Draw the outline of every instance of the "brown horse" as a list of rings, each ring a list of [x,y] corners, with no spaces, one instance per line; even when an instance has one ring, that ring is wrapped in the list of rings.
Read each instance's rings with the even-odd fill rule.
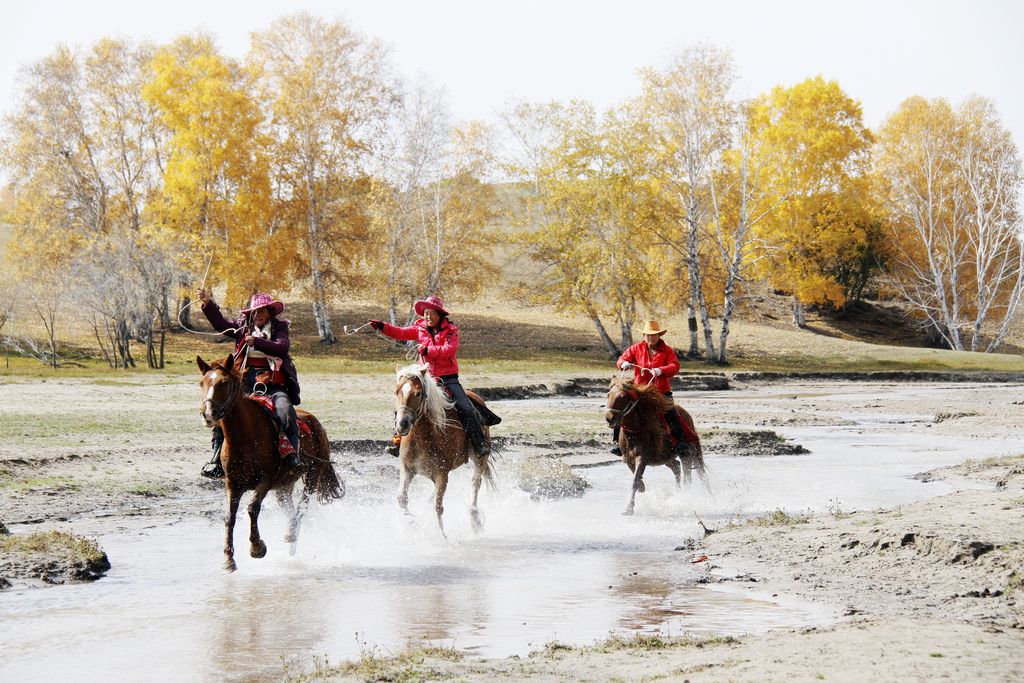
[[[479,457],[473,449],[446,394],[437,384],[425,366],[414,364],[397,371],[397,384],[395,392],[396,432],[402,437],[400,447],[400,482],[398,502],[403,511],[408,514],[408,490],[413,476],[419,474],[431,479],[435,486],[435,509],[440,530],[445,536],[443,520],[443,500],[448,483],[450,471],[473,459],[474,468],[470,514],[474,531],[481,531],[482,525],[477,503],[480,486],[484,479],[493,485],[493,473],[488,457]],[[471,392],[466,391],[472,401],[483,404],[483,400]],[[489,426],[481,424],[485,437],[489,440]]]
[[[609,427],[621,426],[619,442],[623,460],[634,474],[632,489],[629,502],[624,514],[633,515],[636,493],[646,491],[642,478],[647,465],[665,465],[671,469],[675,477],[677,487],[680,487],[680,460],[685,474],[685,482],[688,486],[691,481],[691,470],[696,469],[703,482],[707,485],[705,470],[700,442],[687,443],[678,457],[672,447],[668,431],[663,419],[664,413],[674,407],[690,430],[695,434],[694,423],[688,412],[663,395],[652,385],[639,385],[613,378],[608,395],[606,418]]]
[[[315,494],[322,504],[344,496],[344,484],[338,478],[329,457],[330,445],[325,431],[317,419],[306,411],[296,409],[297,417],[310,428],[310,433],[301,433],[300,458],[305,467],[289,471],[284,468],[278,450],[278,426],[264,409],[253,401],[243,398],[243,381],[232,354],[224,360],[208,364],[199,356],[195,359],[203,376],[200,385],[203,397],[201,411],[207,426],[212,428],[219,422],[225,435],[221,454],[228,504],[228,513],[225,523],[224,569],[230,572],[235,570],[233,531],[241,495],[252,489],[253,497],[248,509],[250,520],[250,555],[256,559],[266,556],[267,548],[259,533],[258,519],[263,499],[270,490],[275,490],[279,502],[291,519],[285,538],[294,554],[300,520],[308,504],[310,493]],[[293,505],[292,488],[301,475],[304,485],[298,506]]]

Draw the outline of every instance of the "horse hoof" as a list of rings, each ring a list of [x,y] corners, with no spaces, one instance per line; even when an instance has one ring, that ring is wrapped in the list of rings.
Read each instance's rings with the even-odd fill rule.
[[[237,568],[235,561],[233,559],[229,559],[224,561],[223,568],[225,573],[233,573]]]
[[[643,482],[642,481],[637,484],[636,489],[637,493],[645,493],[645,486]]]
[[[297,549],[297,543],[293,541],[289,545],[289,556],[293,557],[296,555]]]
[[[471,510],[471,523],[472,529],[474,533],[481,533],[484,527],[483,525],[481,516],[478,510]]]
[[[621,514],[624,516],[633,516],[634,514],[634,509],[632,508],[628,508]]]
[[[289,543],[294,544],[297,540],[297,536],[293,533],[290,532],[285,535],[284,539],[283,539],[285,543]]]
[[[261,540],[250,545],[250,556],[257,559],[263,558],[267,553],[267,545]]]

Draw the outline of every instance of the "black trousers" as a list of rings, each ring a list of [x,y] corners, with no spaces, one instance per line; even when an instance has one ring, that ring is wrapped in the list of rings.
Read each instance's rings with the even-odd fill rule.
[[[266,385],[266,395],[272,398],[276,414],[284,428],[285,434],[297,454],[299,451],[299,431],[296,412],[285,387],[275,384]],[[219,459],[224,440],[223,431],[218,423],[212,430],[211,441],[213,452],[213,461]],[[243,379],[243,392],[248,395],[252,393],[256,383],[255,376],[265,369],[251,367],[246,369]]]
[[[476,408],[465,392],[459,381],[458,373],[437,378],[440,384],[446,389],[454,403],[455,408],[467,437],[475,449],[480,452],[486,443]]]

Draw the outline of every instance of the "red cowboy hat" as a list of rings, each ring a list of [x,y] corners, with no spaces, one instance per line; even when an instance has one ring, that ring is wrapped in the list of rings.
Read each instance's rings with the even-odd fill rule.
[[[284,305],[281,301],[274,300],[270,294],[262,292],[258,292],[252,296],[248,307],[241,310],[243,314],[262,308],[269,308],[271,315],[277,316],[284,310]]]
[[[414,305],[414,309],[417,315],[423,315],[425,309],[435,309],[441,316],[445,316],[449,315],[448,311],[444,308],[444,303],[442,299],[434,294],[425,299],[416,301]]]

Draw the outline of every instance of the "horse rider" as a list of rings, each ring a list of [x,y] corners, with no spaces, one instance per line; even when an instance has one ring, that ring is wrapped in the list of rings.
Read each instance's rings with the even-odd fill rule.
[[[392,325],[378,320],[370,320],[369,323],[373,329],[393,339],[418,342],[417,349],[421,362],[428,363],[430,373],[440,385],[444,387],[454,402],[454,406],[467,437],[479,456],[486,457],[492,452],[480,424],[479,414],[459,382],[458,367],[456,356],[459,344],[458,327],[452,322],[441,298],[435,295],[414,302],[414,310],[420,317],[412,326],[404,327]],[[399,456],[400,438],[396,433],[385,450],[388,454]]]
[[[630,346],[618,359],[617,366],[622,370],[634,369],[634,384],[654,384],[657,390],[670,399],[672,398],[670,378],[678,372],[680,365],[675,352],[663,339],[666,331],[657,320],[647,320],[643,331],[644,339]],[[665,413],[665,418],[671,432],[679,445],[684,443],[684,431],[681,419],[674,407]],[[612,454],[621,455],[621,450],[618,444],[620,429],[617,425],[613,431],[614,446],[611,450]]]
[[[300,405],[300,389],[294,364],[290,356],[289,321],[278,317],[284,310],[284,304],[267,293],[259,292],[252,296],[248,307],[243,309],[237,319],[231,323],[227,321],[207,290],[201,287],[197,293],[203,313],[216,331],[232,335],[236,341],[235,353],[236,363],[244,357],[243,391],[247,394],[253,393],[256,384],[262,385],[261,390],[273,400],[276,414],[284,428],[285,435],[293,449],[293,453],[282,462],[287,469],[299,467],[299,429],[294,405]],[[224,437],[222,429],[219,425],[214,428],[212,437],[213,457],[201,472],[203,476],[216,479],[225,476],[220,457]]]

